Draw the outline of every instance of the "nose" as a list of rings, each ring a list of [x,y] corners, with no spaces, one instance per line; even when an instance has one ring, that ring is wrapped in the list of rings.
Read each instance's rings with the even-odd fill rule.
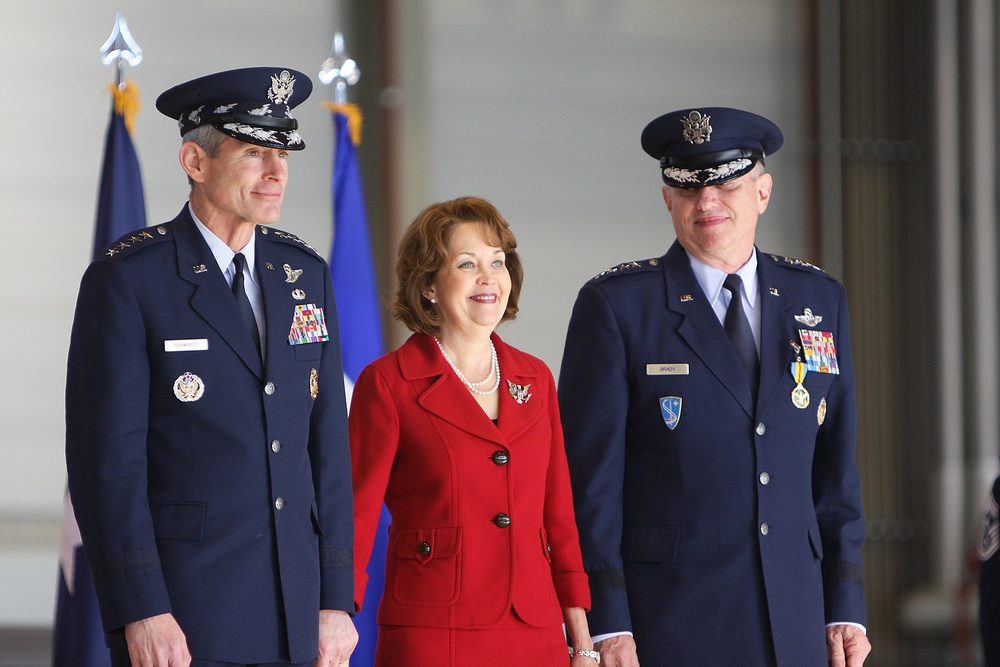
[[[718,193],[715,186],[706,186],[698,189],[697,204],[699,208],[703,209],[713,205],[718,198]]]
[[[484,285],[496,283],[498,274],[501,269],[497,267],[493,267],[492,264],[487,264],[480,270],[478,280],[479,283]]]
[[[276,151],[272,150],[267,152],[264,158],[264,179],[273,180],[282,182],[286,180],[287,176],[287,160]]]

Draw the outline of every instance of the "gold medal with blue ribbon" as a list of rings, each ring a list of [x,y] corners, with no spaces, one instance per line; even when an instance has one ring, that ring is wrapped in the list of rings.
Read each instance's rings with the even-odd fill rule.
[[[805,378],[807,371],[806,363],[800,360],[797,360],[791,363],[791,373],[793,378],[796,383],[796,387],[792,390],[791,395],[792,404],[797,408],[804,409],[808,407],[810,402],[810,396],[808,390],[806,390],[802,383]]]

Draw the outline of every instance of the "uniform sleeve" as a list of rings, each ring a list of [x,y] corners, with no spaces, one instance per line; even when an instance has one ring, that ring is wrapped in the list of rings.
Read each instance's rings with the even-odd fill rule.
[[[66,393],[66,457],[70,491],[88,560],[91,565],[105,632],[115,630],[130,622],[172,611],[160,564],[148,502],[146,444],[150,375],[144,326],[136,296],[120,264],[99,261],[92,264],[82,279],[69,346]]]
[[[629,396],[624,342],[611,306],[596,284],[590,283],[581,290],[571,316],[559,379],[559,400],[584,566],[589,578],[593,608],[587,618],[593,635],[632,630],[621,555],[626,420]]]
[[[813,470],[814,498],[823,547],[823,569],[825,609],[827,623],[846,622],[865,624],[865,607],[862,580],[862,550],[865,534],[859,476],[855,461],[856,425],[855,386],[850,340],[850,327],[846,295],[841,285],[835,343],[840,373],[829,396],[827,416],[817,435],[816,455]]]
[[[350,440],[352,456],[352,474],[355,499],[354,504],[355,535],[354,606],[360,612],[368,580],[367,569],[375,539],[392,464],[399,444],[399,418],[390,388],[385,380],[373,366],[368,366],[360,373],[353,394],[350,415]]]
[[[547,379],[548,393],[547,401],[551,423],[552,440],[546,484],[546,492],[544,508],[544,523],[549,543],[553,581],[561,607],[582,607],[589,610],[591,606],[591,597],[588,584],[588,577],[584,571],[574,510],[563,435],[554,380],[549,375]]]
[[[313,479],[321,531],[320,540],[320,609],[353,612],[353,517],[352,504],[353,498],[350,476],[350,454],[347,424],[347,410],[336,308],[329,273],[326,269],[325,289],[326,303],[324,310],[330,338],[323,346],[321,387],[311,413],[309,440],[310,459],[313,463]]]

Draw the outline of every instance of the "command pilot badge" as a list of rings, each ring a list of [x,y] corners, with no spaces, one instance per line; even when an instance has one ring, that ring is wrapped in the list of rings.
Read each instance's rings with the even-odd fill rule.
[[[204,382],[196,375],[190,372],[185,372],[175,380],[173,387],[174,394],[181,402],[191,402],[199,400],[202,396],[204,392]]]
[[[668,428],[672,430],[678,425],[681,414],[682,404],[682,398],[674,396],[660,397],[659,403],[664,421]]]

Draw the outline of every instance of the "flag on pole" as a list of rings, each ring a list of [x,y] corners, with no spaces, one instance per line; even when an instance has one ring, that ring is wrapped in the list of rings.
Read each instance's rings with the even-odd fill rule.
[[[362,185],[355,147],[360,141],[361,113],[355,104],[331,104],[335,129],[335,152],[332,185],[334,220],[334,234],[330,264],[339,320],[345,381],[349,403],[355,380],[366,365],[383,354],[383,346],[375,278]],[[369,578],[362,610],[354,619],[360,641],[350,660],[352,667],[369,667],[373,665],[377,630],[376,617],[377,605],[383,590],[389,516],[384,506],[368,568]]]
[[[84,551],[68,490],[65,499],[59,554],[60,568],[53,632],[52,667],[110,667],[110,653],[106,647],[92,575]],[[110,85],[114,98],[106,138],[93,244],[93,257],[97,256],[115,240],[129,231],[146,226],[144,199],[138,160],[131,139],[131,125],[138,108],[138,92],[133,84],[127,82],[122,90],[115,84]]]

